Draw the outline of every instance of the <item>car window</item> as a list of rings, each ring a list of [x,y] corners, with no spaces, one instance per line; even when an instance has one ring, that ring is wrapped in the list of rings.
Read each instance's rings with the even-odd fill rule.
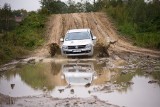
[[[90,39],[90,36],[88,32],[71,32],[73,33],[68,33],[65,38],[66,41],[73,40],[77,40]]]

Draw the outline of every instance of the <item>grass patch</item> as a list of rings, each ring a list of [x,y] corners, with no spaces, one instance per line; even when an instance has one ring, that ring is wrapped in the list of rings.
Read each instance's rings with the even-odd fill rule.
[[[4,34],[0,35],[0,64],[6,63],[12,59],[23,56],[29,53],[29,51],[31,51],[40,46],[44,43],[45,37],[44,35],[45,23],[48,15],[46,15],[34,12],[30,12],[26,18],[13,30]]]
[[[129,1],[128,2],[128,3],[112,1],[106,2],[107,7],[106,5],[105,10],[107,14],[108,14],[116,25],[120,34],[123,35],[132,41],[134,44],[135,45],[143,47],[155,49],[160,50],[160,30],[159,32],[160,26],[160,11],[156,11],[160,9],[159,3],[160,3],[159,1],[155,1],[152,3],[147,4],[143,1],[145,0],[139,0],[131,1],[133,0]]]

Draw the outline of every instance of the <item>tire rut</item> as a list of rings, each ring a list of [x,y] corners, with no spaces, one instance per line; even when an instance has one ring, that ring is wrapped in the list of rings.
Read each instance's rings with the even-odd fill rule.
[[[138,47],[131,45],[132,44],[128,42],[119,36],[117,31],[110,20],[109,19],[104,13],[98,13],[100,12],[95,13],[91,12],[92,13],[80,13],[62,14],[52,15],[49,19],[49,21],[47,25],[48,26],[46,32],[47,39],[46,43],[42,46],[42,48],[37,50],[36,53],[37,53],[36,55],[46,56],[49,55],[48,46],[48,45],[52,43],[58,43],[56,44],[60,45],[60,38],[64,36],[69,29],[84,28],[90,28],[95,36],[97,37],[98,41],[109,45],[109,50],[117,51],[119,52],[124,51],[142,54],[145,55],[155,56],[159,56],[160,54],[160,52]]]
[[[112,39],[117,41],[117,42],[114,46],[114,47],[112,45],[112,49],[114,48],[114,50],[118,50],[117,49],[122,51],[122,50],[124,51],[136,53],[140,53],[145,55],[147,54],[153,56],[158,56],[160,53],[160,52],[147,49],[138,47],[132,45],[128,42],[124,40],[121,38],[120,37],[117,32],[108,19],[104,13],[93,13],[96,15],[94,16],[98,18],[95,18],[99,20],[99,21],[98,23],[102,25],[106,25],[102,28],[104,28],[108,34],[108,36]]]

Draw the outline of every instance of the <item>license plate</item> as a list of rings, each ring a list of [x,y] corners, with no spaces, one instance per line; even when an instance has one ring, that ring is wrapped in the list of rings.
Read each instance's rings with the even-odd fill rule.
[[[81,50],[73,50],[73,52],[81,52]]]

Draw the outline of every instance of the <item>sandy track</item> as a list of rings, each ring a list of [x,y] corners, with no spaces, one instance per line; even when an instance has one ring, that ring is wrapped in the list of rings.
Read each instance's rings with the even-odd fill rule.
[[[132,45],[132,44],[125,40],[120,37],[117,32],[110,20],[107,18],[106,14],[96,12],[98,13],[81,13],[63,14],[59,14],[50,16],[47,26],[46,35],[48,37],[46,43],[39,49],[38,49],[34,52],[34,56],[49,56],[49,44],[54,43],[56,43],[60,45],[60,41],[59,41],[62,36],[63,38],[68,29],[85,28],[90,28],[95,36],[97,37],[98,41],[103,42],[107,44],[110,44],[110,46],[109,50],[120,52],[124,52],[122,51],[137,53],[142,55],[159,56],[160,56],[160,51],[155,51],[138,47]]]

